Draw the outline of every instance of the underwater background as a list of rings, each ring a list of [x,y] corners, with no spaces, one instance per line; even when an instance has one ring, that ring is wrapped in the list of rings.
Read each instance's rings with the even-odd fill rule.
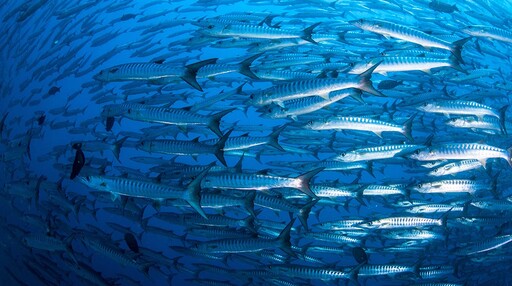
[[[512,1],[325,1],[321,0],[73,1],[52,0],[4,1],[0,7],[1,26],[0,137],[1,252],[0,285],[339,285],[509,285],[510,279],[512,228],[509,221],[512,209],[509,93]]]

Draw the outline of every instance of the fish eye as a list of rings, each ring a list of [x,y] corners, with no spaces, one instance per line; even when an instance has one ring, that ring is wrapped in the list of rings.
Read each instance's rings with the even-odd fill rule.
[[[132,111],[130,107],[127,111],[128,114],[131,114],[131,110]]]
[[[145,142],[143,140],[142,142],[141,140],[140,145],[144,146]]]
[[[211,25],[211,24],[206,27],[209,29],[213,29],[214,27],[214,25]]]
[[[254,99],[254,94],[252,94],[248,97],[251,99]]]
[[[87,176],[85,177],[87,181],[90,181],[91,179],[91,177],[89,176]]]
[[[422,188],[422,184],[418,184],[417,187],[418,188]]]
[[[103,73],[103,71],[101,71],[100,70],[99,75],[102,75]]]
[[[346,155],[346,153],[344,152],[340,155],[343,157],[347,156]]]
[[[414,153],[414,154],[419,155],[420,154],[420,150],[416,150]]]

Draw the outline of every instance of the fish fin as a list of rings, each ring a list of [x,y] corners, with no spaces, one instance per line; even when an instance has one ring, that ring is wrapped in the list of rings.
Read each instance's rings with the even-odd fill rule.
[[[251,216],[256,217],[256,215],[254,211],[254,202],[256,195],[256,191],[249,191],[247,195],[244,198],[243,207]]]
[[[198,62],[185,66],[185,74],[181,77],[180,78],[186,82],[191,86],[196,89],[200,91],[203,91],[201,87],[197,81],[196,77],[198,70],[202,67],[210,64],[214,64],[217,62],[218,58],[211,58],[213,59],[209,59]]]
[[[293,121],[298,121],[298,119],[297,115],[293,115],[289,116]]]
[[[296,178],[300,180],[300,185],[299,190],[304,193],[313,198],[317,198],[316,194],[313,193],[310,188],[309,184],[312,177],[313,177],[324,169],[324,167],[321,167],[307,172],[297,177]]]
[[[382,131],[370,131],[372,132],[378,136],[378,137],[382,139],[383,138],[382,135]]]
[[[200,194],[201,188],[201,182],[211,168],[209,165],[205,170],[202,171],[199,175],[195,177],[193,181],[187,186],[183,199],[188,202],[189,205],[200,214],[203,218],[208,219],[204,211],[201,206],[201,198]]]
[[[316,199],[308,203],[301,208],[299,210],[297,216],[302,225],[307,232],[308,230],[308,228],[307,221],[312,208],[319,200],[320,199]]]
[[[417,114],[414,114],[408,119],[404,122],[403,127],[403,133],[402,133],[406,138],[412,142],[414,142],[414,140],[412,136],[412,125],[413,121]]]
[[[367,104],[366,103],[362,97],[362,92],[360,90],[356,90],[350,94],[350,97],[363,104]]]
[[[255,60],[260,57],[263,53],[259,53],[250,57],[239,63],[240,66],[239,73],[248,77],[252,79],[259,79],[259,77],[255,74],[254,74],[250,68],[251,65],[254,61]]]
[[[121,148],[124,143],[128,138],[127,136],[115,142],[113,147],[112,151],[114,155],[117,160],[117,161],[121,161],[119,159]]]
[[[111,193],[111,199],[112,201],[116,201],[116,200],[120,199],[120,195],[116,193]]]
[[[232,109],[225,110],[214,114],[209,116],[209,119],[208,128],[214,132],[217,136],[222,137],[222,133],[220,129],[220,122],[222,118],[223,117],[229,113],[235,110],[237,108],[230,108]]]
[[[461,72],[467,75],[469,74],[468,72],[461,67],[458,60],[452,55],[449,57],[450,67],[451,67],[456,70]]]
[[[506,111],[509,105],[506,105],[499,109],[499,121],[501,132],[505,135],[507,135],[506,124],[505,125],[506,119]]]
[[[298,256],[293,252],[293,251],[291,247],[290,236],[290,232],[295,220],[296,219],[292,219],[285,228],[284,228],[276,239],[279,244],[279,248],[289,255],[295,258]]]
[[[216,148],[215,155],[220,162],[225,166],[227,166],[227,164],[224,157],[224,149],[223,151],[226,142],[229,137],[229,136],[233,130],[234,129],[231,129],[223,135],[215,145]]]
[[[430,69],[423,69],[425,70],[420,70],[423,72],[429,75],[433,74],[432,73]]]
[[[379,97],[385,97],[385,95],[375,89],[371,80],[371,76],[373,72],[382,61],[380,61],[374,65],[367,70],[362,73],[358,76],[360,83],[359,89]]]
[[[355,189],[356,195],[354,198],[355,199],[363,206],[367,206],[363,199],[364,190],[365,190],[367,186],[366,185],[362,185],[361,187],[356,190]]]
[[[473,37],[471,36],[468,37],[454,42],[453,42],[450,50],[453,55],[459,62],[464,63],[464,62],[461,55],[463,45]]]
[[[276,102],[272,102],[274,103],[280,107],[283,108],[285,108],[285,106],[283,102],[284,101],[274,101]]]
[[[267,142],[267,144],[279,150],[279,151],[286,152],[286,150],[279,144],[278,139],[280,134],[288,125],[286,124],[282,126],[273,131],[269,136],[269,138]]]
[[[317,42],[312,39],[312,33],[313,31],[317,26],[321,24],[321,22],[318,22],[308,27],[302,31],[302,35],[301,38],[305,40],[314,44],[318,44]]]
[[[326,100],[330,100],[330,93],[320,93],[322,94],[318,94],[318,96]]]
[[[508,160],[507,160],[509,165],[512,167],[512,146],[508,148],[507,151]],[[483,165],[484,167],[485,169],[485,165]]]
[[[483,159],[478,159],[479,163],[480,162],[484,169],[486,169],[486,166],[487,158],[481,158]],[[510,158],[509,160],[509,164],[511,164],[510,162]]]
[[[242,173],[242,165],[245,154],[245,152],[244,152],[234,167],[233,167],[236,172],[238,173]]]

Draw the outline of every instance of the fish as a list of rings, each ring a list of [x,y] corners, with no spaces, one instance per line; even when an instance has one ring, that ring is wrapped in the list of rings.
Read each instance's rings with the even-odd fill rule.
[[[71,147],[76,150],[72,170],[70,177],[71,180],[78,176],[81,170],[85,164],[85,156],[82,150],[81,149],[81,143],[76,143]]]
[[[464,63],[461,55],[462,47],[471,37],[466,38],[450,43],[418,30],[405,26],[381,20],[376,20],[361,19],[357,20],[349,21],[349,23],[361,29],[379,34],[389,38],[394,38],[414,43],[426,47],[437,48],[450,51],[459,62]]]
[[[178,67],[171,64],[145,63],[129,63],[119,65],[99,71],[94,77],[94,79],[103,82],[126,81],[145,81],[157,84],[165,84],[181,79],[197,90],[199,91],[203,91],[196,79],[197,72],[202,67],[216,62],[218,58],[212,58],[206,60],[187,65],[184,67]]]

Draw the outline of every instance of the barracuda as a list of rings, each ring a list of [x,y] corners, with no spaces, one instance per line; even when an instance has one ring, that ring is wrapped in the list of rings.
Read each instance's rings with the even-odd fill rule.
[[[383,229],[406,228],[417,228],[435,226],[446,226],[446,216],[440,219],[435,219],[419,217],[405,217],[392,217],[380,219],[375,220],[362,223],[357,225],[358,227],[372,229]]]
[[[210,145],[199,142],[198,138],[191,140],[168,140],[164,139],[146,140],[139,142],[136,148],[142,150],[152,153],[157,153],[181,155],[190,155],[194,157],[203,154],[214,154],[221,163],[225,166],[228,166],[224,158],[224,146],[229,136],[233,130],[229,130],[219,139],[215,145]]]
[[[445,115],[448,117],[453,114],[462,115],[469,115],[476,116],[480,119],[483,119],[484,116],[492,116],[500,118],[500,113],[496,110],[490,107],[473,101],[455,100],[451,100],[447,101],[442,101],[426,102],[417,109],[429,113],[440,113]]]
[[[437,232],[432,231],[428,230],[414,229],[406,229],[402,230],[397,230],[385,232],[382,235],[383,237],[391,239],[400,240],[440,240],[445,239],[445,236]]]
[[[386,159],[391,158],[397,156],[403,156],[413,152],[419,149],[424,148],[424,146],[420,145],[404,144],[399,145],[388,145],[373,147],[364,148],[358,149],[342,153],[332,159],[334,160],[348,162],[364,161],[373,160]]]
[[[444,180],[433,182],[427,182],[418,184],[412,189],[420,193],[439,193],[443,194],[448,193],[465,193],[474,194],[479,191],[486,190],[491,190],[491,185],[472,180],[458,179],[452,180]]]
[[[279,248],[292,257],[296,257],[296,254],[291,250],[290,235],[290,231],[295,220],[293,218],[281,232],[278,237],[273,239],[251,238],[245,238],[241,239],[239,238],[215,240],[212,241],[200,242],[192,248],[199,252],[210,253],[242,253],[260,251],[265,249],[269,249],[277,247]]]
[[[309,217],[312,207],[316,204],[318,200],[314,200],[306,204],[300,208],[292,204],[285,199],[280,197],[271,196],[257,191],[254,203],[259,206],[267,208],[278,211],[285,211],[291,214],[296,214],[303,227],[308,231],[308,226],[307,221]]]
[[[259,174],[241,173],[229,173],[209,174],[202,182],[202,187],[205,188],[224,189],[247,190],[268,190],[278,188],[291,188],[296,189],[306,194],[311,197],[316,198],[316,195],[311,190],[309,185],[310,179],[323,170],[323,168],[318,168],[293,178]]]
[[[455,250],[455,254],[461,256],[472,255],[493,250],[498,248],[511,242],[512,242],[512,235],[501,235],[488,239],[473,243],[467,246]]]
[[[419,265],[412,266],[398,265],[393,264],[377,265],[371,265],[367,264],[362,266],[359,270],[358,275],[359,277],[378,276],[385,275],[389,275],[393,276],[400,273],[413,273],[419,277]]]
[[[473,159],[478,160],[485,169],[487,160],[493,158],[501,158],[506,160],[508,164],[512,167],[511,155],[510,150],[507,150],[484,144],[476,143],[449,143],[418,150],[414,154],[410,154],[410,158],[421,161],[430,161],[448,159],[460,160]]]
[[[357,273],[360,266],[359,266],[348,272],[347,271],[337,270],[330,268],[323,268],[300,265],[285,264],[283,265],[273,265],[269,266],[270,271],[278,275],[282,275],[288,277],[300,278],[307,279],[317,279],[325,281],[331,280],[344,279],[348,279],[352,281],[358,285],[357,280]]]
[[[329,99],[325,99],[317,96],[313,97],[307,97],[283,102],[284,108],[276,104],[272,104],[258,109],[270,118],[290,118],[295,121],[298,121],[298,116],[314,112],[330,105],[346,97],[350,96],[356,98],[360,98],[361,94],[360,90],[341,90],[332,92]]]
[[[450,51],[457,60],[463,63],[462,57],[461,55],[462,47],[471,37],[466,38],[450,43],[420,31],[404,26],[380,20],[369,20],[361,19],[359,20],[349,21],[349,23],[364,30],[373,32],[387,37],[391,37],[418,44],[424,47],[431,47],[438,48]]]
[[[121,116],[138,121],[159,123],[179,126],[200,125],[205,125],[217,135],[221,138],[222,134],[219,127],[221,118],[235,109],[230,109],[213,114],[208,116],[194,113],[182,108],[170,108],[150,106],[141,104],[134,104],[126,103],[118,105],[116,104],[105,106],[102,113],[103,116]]]
[[[204,28],[200,31],[205,34],[217,37],[236,37],[245,38],[268,39],[273,39],[277,40],[286,39],[302,39],[312,43],[317,43],[311,38],[313,30],[322,23],[316,23],[308,27],[301,31],[289,30],[265,26],[261,26],[245,24],[227,24],[210,21],[206,21],[203,23],[196,23]]]
[[[429,74],[431,73],[430,69],[445,67],[449,67],[466,74],[468,73],[459,64],[454,57],[446,58],[436,58],[414,57],[379,57],[367,61],[356,63],[349,72],[351,74],[358,74],[364,71],[378,62],[380,62],[379,66],[373,72],[385,75],[389,72],[418,71],[422,71]]]
[[[290,100],[313,96],[319,96],[329,101],[330,96],[333,92],[345,89],[354,88],[364,91],[377,96],[385,96],[375,89],[372,84],[371,77],[372,73],[379,64],[378,63],[360,75],[345,78],[329,79],[316,79],[296,81],[285,83],[271,87],[256,94],[252,94],[248,102],[256,106],[262,106],[274,103],[280,106],[284,107],[283,102]]]
[[[411,133],[412,131],[412,123],[415,116],[413,115],[402,125],[399,125],[377,120],[361,117],[334,117],[308,122],[304,127],[311,130],[355,130],[372,132],[381,138],[382,138],[381,132],[398,132],[405,136],[408,140],[413,141]]]
[[[102,70],[94,76],[94,79],[105,82],[124,81],[146,81],[158,84],[165,84],[176,80],[181,79],[197,90],[202,91],[202,89],[196,79],[197,72],[202,67],[216,63],[217,58],[213,58],[188,65],[184,67],[177,67],[170,64],[148,63],[131,63],[118,65],[107,69]]]
[[[512,43],[512,34],[509,30],[501,29],[496,27],[479,25],[474,25],[472,26],[468,26],[461,31],[472,36],[481,37],[492,39],[505,42]]]
[[[118,177],[95,176],[79,177],[79,181],[89,187],[94,189],[111,193],[114,199],[118,198],[120,195],[132,197],[146,198],[160,201],[168,199],[182,199],[188,202],[191,207],[199,213],[202,217],[206,218],[206,214],[201,207],[200,203],[201,199],[200,194],[201,189],[200,185],[201,181],[206,175],[210,168],[208,168],[200,173],[185,189],[173,187],[170,186],[137,180]]]
[[[456,162],[449,163],[442,166],[436,168],[430,172],[429,171],[428,175],[433,176],[456,175],[455,174],[471,170],[477,169],[482,167],[482,166],[481,162],[475,159],[471,159],[467,160],[464,160]]]
[[[287,151],[279,144],[278,139],[280,134],[288,125],[284,125],[277,128],[270,134],[266,136],[254,137],[250,136],[247,134],[237,137],[232,137],[228,138],[223,148],[225,152],[240,150],[246,150],[250,148],[265,145],[269,145],[280,151],[285,152]],[[206,140],[201,143],[209,144],[210,145],[215,144],[215,140]]]

